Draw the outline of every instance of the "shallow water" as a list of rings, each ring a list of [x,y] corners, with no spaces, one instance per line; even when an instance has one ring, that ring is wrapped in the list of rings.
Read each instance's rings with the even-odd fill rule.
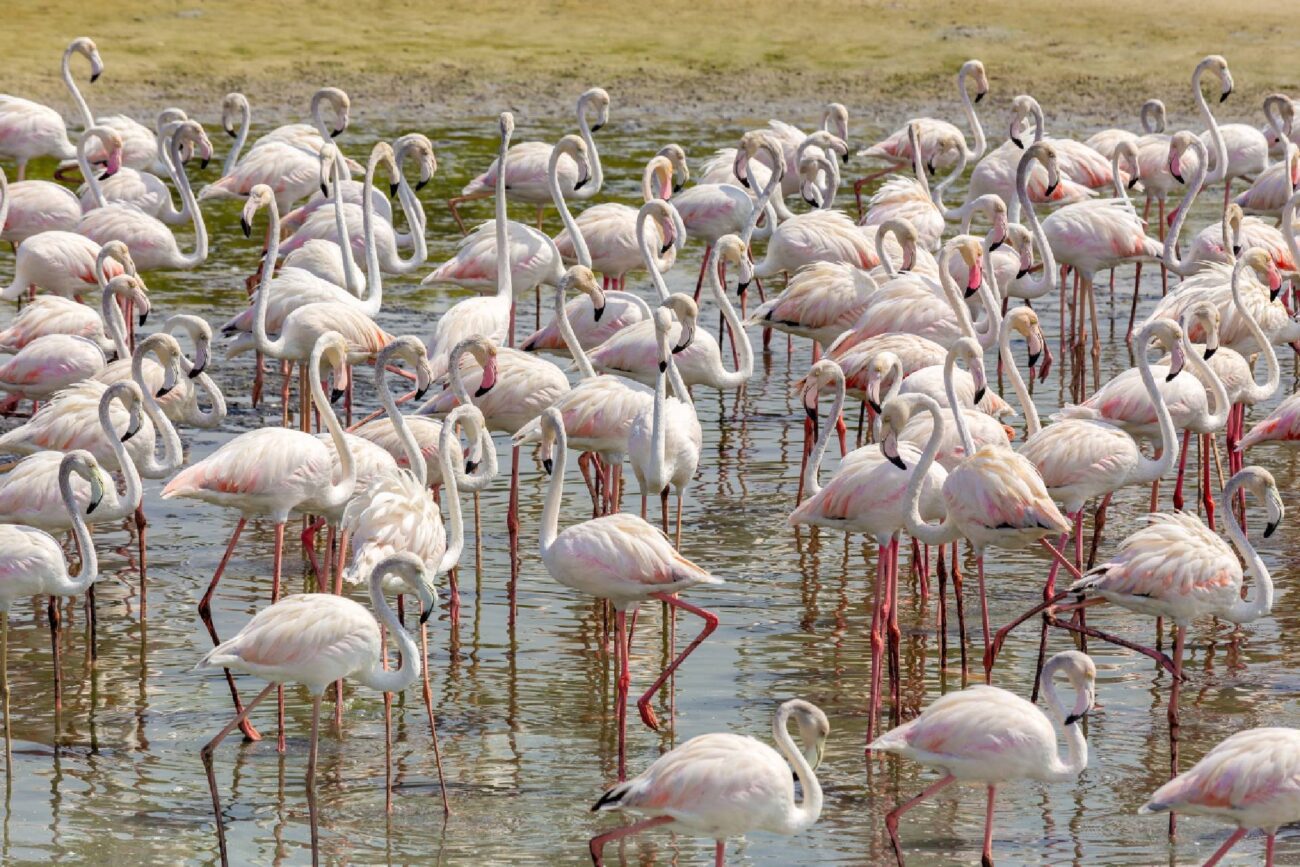
[[[522,479],[522,559],[516,624],[508,623],[507,479],[483,495],[482,571],[475,575],[473,527],[461,570],[462,618],[453,630],[445,606],[430,623],[435,707],[454,815],[444,822],[419,692],[408,690],[394,715],[397,790],[392,815],[384,816],[382,700],[363,688],[348,688],[343,740],[324,725],[318,780],[322,855],[328,863],[584,864],[588,837],[619,822],[586,810],[616,775],[612,686],[593,604],[550,581],[535,552],[544,476],[526,454]],[[686,501],[684,553],[728,582],[690,591],[690,601],[719,613],[722,625],[677,674],[676,733],[657,735],[629,720],[629,770],[635,774],[666,748],[698,733],[729,729],[767,739],[776,704],[797,695],[825,708],[834,727],[820,777],[827,803],[817,826],[793,839],[759,834],[728,849],[733,864],[877,864],[892,860],[882,820],[887,809],[937,779],[936,772],[894,759],[863,763],[874,550],[865,540],[828,532],[794,533],[784,525],[796,492],[802,413],[790,387],[809,367],[808,345],[777,335],[742,396],[700,389],[695,398],[706,440],[699,475]],[[66,607],[64,712],[54,718],[49,638],[41,605],[18,605],[10,621],[14,754],[0,827],[0,856],[5,863],[215,863],[219,858],[199,749],[232,715],[223,679],[190,671],[210,643],[194,610],[237,518],[214,507],[157,498],[161,483],[146,484],[150,548],[149,617],[143,622],[124,531],[98,528],[102,571],[125,579],[98,586],[99,657],[89,668],[80,602]],[[1229,831],[1207,820],[1183,819],[1176,847],[1166,841],[1164,820],[1134,814],[1168,771],[1165,708],[1169,679],[1144,657],[1093,643],[1099,707],[1087,720],[1091,764],[1076,784],[1009,786],[999,793],[994,855],[1006,864],[1147,864],[1202,862]],[[1297,618],[1289,592],[1293,516],[1272,540],[1255,540],[1279,584],[1275,613],[1234,637],[1221,625],[1199,623],[1189,636],[1182,710],[1184,768],[1226,735],[1253,726],[1297,720]],[[296,687],[286,692],[288,752],[277,756],[272,738],[243,747],[232,737],[218,751],[218,777],[234,863],[304,863],[310,856],[304,776],[311,703]],[[147,275],[154,301],[150,330],[174,311],[200,312],[216,325],[245,304],[243,277],[254,269],[260,246],[239,234],[236,205],[207,208],[213,243],[209,263],[194,272]],[[984,814],[983,790],[950,789],[905,817],[900,830],[911,865],[971,863],[978,857]],[[694,164],[742,130],[630,123],[619,118],[598,136],[606,164],[607,197],[635,202],[643,161],[668,140],[685,144]],[[949,668],[939,672],[935,597],[923,605],[907,580],[902,605],[905,718],[961,682],[955,617],[949,614]],[[425,192],[432,262],[450,255],[458,237],[443,201],[491,159],[494,124],[433,130],[441,171]],[[228,637],[269,600],[272,527],[251,524],[215,596],[218,632]],[[229,420],[221,432],[181,431],[193,461],[239,432],[280,421],[274,377],[260,411],[249,409],[250,357],[212,368],[231,401]],[[987,563],[992,622],[1002,624],[1036,600],[1048,562],[1035,553],[995,551]],[[463,295],[419,286],[413,278],[387,278],[381,324],[392,333],[427,334],[433,317]],[[655,831],[606,852],[609,863],[706,863],[712,842]],[[663,665],[658,606],[645,606],[633,658],[633,695],[639,694]],[[1025,628],[1008,641],[995,680],[1027,695],[1037,650],[1037,629]],[[1113,507],[1101,555],[1137,525],[1147,494],[1129,490]],[[1100,627],[1148,642],[1155,631],[1147,619],[1107,609],[1091,618]],[[1099,286],[1103,333],[1123,331],[1131,269],[1124,269],[1113,305]],[[1295,490],[1295,453],[1267,445],[1250,456],[1275,472],[1284,491]],[[703,247],[693,242],[667,280],[674,291],[692,289]],[[563,524],[589,516],[584,487],[571,464]],[[397,123],[391,130],[350,131],[340,143],[361,159],[375,136],[419,127]],[[292,524],[284,567],[290,589],[307,583]],[[966,607],[973,666],[979,667],[978,599],[970,580]],[[1121,338],[1104,346],[1104,377],[1131,365]],[[1043,412],[1064,402],[1056,373],[1035,395]],[[1262,838],[1251,837],[1224,864],[1261,860]],[[1145,269],[1143,311],[1161,294],[1158,270]],[[1056,298],[1038,306],[1048,338],[1056,334]],[[1278,861],[1300,862],[1300,841],[1283,838]],[[361,411],[376,405],[367,374],[356,392]],[[559,135],[521,120],[517,139]],[[254,716],[264,736],[274,732],[274,713],[267,707]],[[466,207],[470,221],[491,216],[489,201]],[[1188,225],[1209,223],[1213,206],[1202,202]],[[534,321],[533,303],[520,303],[520,333]],[[1294,388],[1293,361],[1284,357],[1283,390]],[[250,698],[260,684],[245,678],[241,688]],[[697,624],[683,617],[682,640]]]

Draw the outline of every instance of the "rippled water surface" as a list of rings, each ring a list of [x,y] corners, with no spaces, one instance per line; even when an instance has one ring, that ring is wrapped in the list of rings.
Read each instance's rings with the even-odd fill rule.
[[[453,629],[444,608],[430,624],[434,699],[454,816],[444,821],[419,690],[410,690],[395,709],[396,798],[392,815],[384,815],[383,701],[362,687],[349,688],[342,740],[324,725],[319,780],[322,857],[330,863],[583,864],[587,838],[620,820],[586,810],[616,775],[612,683],[593,604],[551,581],[535,552],[544,476],[525,454],[522,488],[523,549],[516,624],[508,624],[507,478],[482,497],[481,569],[475,572],[472,530],[461,573],[462,618]],[[684,553],[727,581],[689,591],[691,601],[719,613],[722,625],[676,676],[676,731],[659,735],[629,721],[629,768],[634,774],[674,743],[703,732],[729,729],[767,739],[775,705],[797,695],[824,707],[834,727],[820,775],[826,807],[815,828],[791,839],[759,834],[728,849],[732,864],[888,864],[884,812],[938,778],[936,772],[894,759],[863,763],[874,552],[866,540],[830,532],[794,533],[784,524],[796,493],[802,414],[790,387],[809,367],[809,346],[777,336],[742,395],[697,390],[696,401],[705,437],[700,473],[686,500]],[[149,616],[143,621],[124,530],[96,528],[102,571],[113,577],[98,588],[99,656],[89,667],[81,601],[66,606],[64,711],[54,718],[49,636],[41,606],[16,605],[10,633],[15,745],[0,836],[3,863],[213,863],[219,859],[199,749],[232,715],[221,678],[190,671],[210,643],[195,610],[237,516],[196,502],[158,500],[159,482],[146,484],[150,550]],[[1091,764],[1076,784],[1005,786],[997,805],[993,851],[1001,864],[1199,864],[1229,831],[1205,820],[1184,820],[1176,846],[1168,845],[1164,822],[1134,813],[1167,772],[1165,705],[1169,680],[1146,658],[1094,643],[1099,708],[1087,720]],[[1190,632],[1182,712],[1184,767],[1229,733],[1252,726],[1296,723],[1299,649],[1291,584],[1295,517],[1272,539],[1257,543],[1279,584],[1275,613],[1235,635],[1221,624],[1200,623]],[[302,863],[310,858],[304,780],[310,704],[303,690],[287,692],[288,753],[277,756],[273,738],[246,747],[229,738],[218,752],[218,776],[235,863]],[[213,248],[208,264],[194,272],[147,275],[156,309],[148,327],[183,309],[218,323],[245,305],[243,278],[254,269],[260,246],[241,237],[234,202],[207,208]],[[977,861],[984,814],[983,790],[953,788],[905,817],[901,834],[913,866]],[[668,140],[685,145],[695,167],[714,147],[735,141],[743,127],[650,126],[622,120],[598,134],[608,176],[604,197],[635,202],[643,162]],[[920,602],[903,553],[904,715],[961,686],[955,617],[949,616],[949,667],[939,671],[935,597]],[[458,237],[444,201],[492,158],[495,124],[487,120],[472,126],[428,130],[438,149],[440,174],[425,192],[432,261],[450,256]],[[231,635],[269,600],[272,526],[251,525],[216,594],[215,619],[221,635]],[[259,410],[249,409],[250,358],[213,369],[230,400],[230,417],[221,432],[181,431],[192,461],[240,432],[280,421],[276,388]],[[992,551],[988,573],[992,620],[1004,622],[1036,600],[1048,562],[1035,553]],[[427,335],[436,316],[462,295],[421,287],[413,278],[387,278],[381,324],[391,332]],[[706,863],[713,844],[656,830],[607,852],[609,863]],[[634,696],[664,664],[657,606],[645,606],[632,662]],[[1027,695],[1037,647],[1037,629],[1025,629],[1008,642],[996,682]],[[1123,333],[1132,270],[1122,271],[1112,305],[1103,281],[1098,288],[1103,334]],[[1116,500],[1102,554],[1137,525],[1146,494],[1132,490]],[[1275,473],[1289,502],[1297,478],[1295,453],[1269,445],[1251,454]],[[1155,636],[1149,619],[1104,609],[1091,622],[1146,642]],[[693,241],[667,281],[675,291],[693,288],[703,246]],[[348,133],[339,143],[362,161],[373,138],[420,127],[397,124]],[[571,463],[562,525],[590,515],[585,489]],[[293,524],[284,565],[289,588],[307,584]],[[1064,400],[1056,374],[1035,392],[1040,410],[1051,411]],[[1104,347],[1104,376],[1131,365],[1121,339]],[[980,651],[974,581],[966,598],[975,665]],[[1233,863],[1260,862],[1263,840],[1253,837],[1238,846]],[[1159,270],[1147,268],[1142,287],[1143,310],[1160,296]],[[555,137],[563,130],[520,119],[519,138]],[[1056,335],[1058,300],[1039,305],[1047,335]],[[358,407],[376,405],[368,375],[358,378]],[[1280,862],[1300,862],[1300,841],[1282,839]],[[1188,224],[1197,228],[1212,220],[1212,206],[1203,202]],[[264,734],[274,730],[274,711],[260,709],[254,719]],[[491,216],[490,201],[466,206],[471,221]],[[534,322],[533,302],[520,302],[520,330]],[[1283,357],[1283,389],[1294,389],[1293,362]],[[13,267],[8,250],[0,253],[0,274]],[[497,437],[504,468],[510,465],[505,439]]]

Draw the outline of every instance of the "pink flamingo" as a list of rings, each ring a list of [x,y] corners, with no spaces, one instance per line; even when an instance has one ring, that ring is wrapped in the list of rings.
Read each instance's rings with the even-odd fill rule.
[[[78,226],[77,232],[101,244],[116,239],[126,243],[138,268],[143,271],[158,270],[191,270],[206,261],[208,252],[208,236],[203,217],[192,191],[180,157],[180,148],[185,141],[194,142],[201,152],[210,153],[211,147],[201,126],[196,121],[185,121],[178,126],[169,143],[169,155],[182,202],[192,218],[195,234],[195,246],[192,252],[183,254],[171,229],[158,218],[126,204],[106,202],[99,185],[99,181],[89,167],[84,149],[79,150],[79,160],[94,198],[98,206],[85,214]],[[110,140],[115,134],[105,134],[102,127],[93,127],[85,134],[97,136],[102,141]],[[110,175],[114,169],[110,161]]]
[[[321,702],[327,687],[338,679],[353,678],[372,689],[386,694],[403,691],[418,679],[422,666],[419,648],[390,607],[384,593],[384,580],[391,579],[420,600],[422,624],[436,607],[436,595],[426,581],[423,566],[416,556],[404,553],[382,561],[370,575],[370,600],[377,617],[354,600],[328,593],[292,594],[260,611],[235,636],[211,649],[195,667],[196,671],[235,670],[267,680],[269,684],[201,749],[201,754],[208,778],[223,865],[228,863],[223,814],[215,776],[213,756],[217,747],[236,727],[245,728],[249,713],[274,689],[282,692],[284,684],[301,683],[312,697],[312,722],[306,782],[313,860],[318,860],[317,804],[315,786]],[[399,650],[400,665],[395,670],[388,669],[385,633],[392,636]],[[391,732],[386,724],[386,755],[391,751]],[[391,776],[384,787],[391,793]]]
[[[1040,680],[1052,718],[1031,702],[1000,688],[979,684],[943,696],[927,707],[919,717],[882,735],[868,749],[895,753],[945,772],[945,776],[887,814],[885,822],[900,866],[905,862],[897,829],[901,816],[954,782],[986,785],[987,799],[982,864],[991,866],[994,805],[998,786],[1018,780],[1065,782],[1073,780],[1088,766],[1088,746],[1080,723],[1094,704],[1096,668],[1090,657],[1075,650],[1055,654],[1044,667]],[[1058,672],[1063,673],[1076,693],[1074,706],[1068,712],[1053,683]],[[1063,728],[1068,752],[1064,762],[1059,756],[1053,718]]]
[[[457,208],[464,202],[491,197],[499,186],[497,178],[498,166],[505,165],[504,185],[509,187],[512,197],[518,201],[536,205],[538,226],[540,230],[544,206],[552,200],[547,181],[552,146],[544,142],[531,141],[518,143],[506,156],[498,156],[485,172],[477,176],[464,187],[460,195],[449,200],[448,205],[463,234],[466,230]],[[590,199],[599,193],[603,185],[603,168],[592,134],[608,123],[610,99],[606,91],[597,87],[584,92],[577,101],[577,118],[580,135],[585,143],[591,164],[590,184],[585,183],[576,163],[572,160],[561,163],[560,175],[565,198]],[[589,110],[596,113],[596,121],[593,126],[588,119]]]
[[[704,264],[717,241],[726,234],[742,235],[751,221],[758,221],[754,214],[758,206],[751,192],[739,185],[731,173],[735,155],[732,160],[726,163],[727,179],[715,182],[699,182],[675,195],[672,202],[689,237],[702,239],[705,243],[700,272],[697,281],[697,293],[704,279]],[[764,224],[753,232],[753,237],[763,241],[769,237],[777,221],[775,209],[770,201],[762,210]],[[756,181],[760,187],[766,184],[766,177]],[[761,164],[753,163],[750,170],[755,171]]]
[[[776,147],[775,153],[767,154],[765,161],[756,165],[754,187],[760,189],[765,186],[772,167],[782,166],[783,177],[780,195],[771,202],[780,220],[790,216],[781,199],[800,193],[798,178],[799,148],[809,136],[797,127],[784,121],[771,119],[765,128],[750,130],[747,134],[769,136]],[[738,158],[738,148],[721,148],[702,168],[700,180],[705,183],[730,183],[738,179],[744,186],[745,176],[733,170]],[[841,103],[832,102],[825,105],[818,131],[830,132],[843,142],[848,139],[848,111]],[[847,162],[847,148],[840,152]]]
[[[81,218],[81,206],[75,194],[59,184],[40,180],[21,181],[10,184],[2,168],[0,168],[0,218],[0,240],[6,240],[16,247],[29,238],[46,231],[73,232]]]
[[[820,763],[831,727],[823,711],[811,703],[797,699],[784,702],[773,717],[772,734],[780,752],[750,737],[723,732],[700,735],[662,755],[642,774],[605,792],[592,807],[592,812],[625,811],[648,818],[593,837],[588,846],[595,866],[602,867],[603,847],[613,841],[664,824],[715,839],[715,867],[724,865],[726,839],[756,831],[792,835],[811,827],[819,819],[824,796],[814,772]],[[799,729],[804,751],[799,750],[787,730],[792,716]],[[796,803],[791,768],[803,791],[803,800]]]
[[[914,153],[909,138],[909,128],[916,125],[924,163],[945,168],[954,159],[940,143],[957,138],[968,163],[976,163],[984,156],[987,146],[984,131],[973,105],[983,99],[989,89],[986,71],[981,61],[972,58],[961,65],[956,81],[966,119],[973,136],[973,149],[967,147],[965,136],[958,127],[947,121],[926,117],[912,119],[885,139],[857,153],[869,159],[883,159],[891,165],[855,182],[854,191],[858,201],[858,211],[862,214],[861,190],[864,185],[877,177],[904,168],[913,162]],[[968,77],[975,83],[975,95],[972,101],[967,84]]]
[[[1064,611],[1109,602],[1138,613],[1174,621],[1176,628],[1172,659],[1172,676],[1168,712],[1171,779],[1178,775],[1179,716],[1178,707],[1183,671],[1183,656],[1187,627],[1197,618],[1213,616],[1235,624],[1247,624],[1270,614],[1274,602],[1273,584],[1269,571],[1249,540],[1244,529],[1235,521],[1226,522],[1231,546],[1193,515],[1183,512],[1153,514],[1148,525],[1123,539],[1115,555],[1070,586],[1069,591],[1078,602],[1058,609]],[[1227,482],[1221,495],[1221,506],[1226,513],[1238,491],[1247,490],[1266,503],[1268,513],[1263,538],[1271,537],[1284,516],[1284,507],[1274,477],[1262,467],[1252,466],[1241,469]],[[1239,554],[1256,583],[1255,599],[1243,599],[1243,571]],[[1175,832],[1175,817],[1170,814],[1169,833]]]
[[[1265,866],[1272,867],[1276,834],[1279,826],[1300,820],[1300,806],[1297,759],[1300,754],[1300,731],[1282,727],[1260,727],[1236,733],[1219,743],[1189,770],[1159,788],[1137,812],[1144,814],[1175,811],[1188,815],[1202,815],[1232,822],[1238,827],[1205,863],[1204,867],[1214,867],[1253,827],[1265,830]]]
[[[92,455],[76,449],[63,456],[59,469],[59,488],[63,505],[69,515],[81,565],[77,576],[70,575],[61,544],[45,531],[20,524],[0,524],[0,677],[0,695],[3,701],[6,758],[10,758],[11,723],[8,671],[8,629],[9,611],[16,601],[39,595],[51,596],[48,607],[55,670],[55,711],[61,710],[61,672],[58,604],[54,597],[75,597],[89,589],[98,579],[98,562],[91,536],[73,491],[71,477],[75,473],[90,483],[90,495],[86,511],[93,511],[109,484]]]
[[[1233,200],[1236,205],[1252,214],[1271,216],[1277,216],[1295,187],[1300,184],[1300,149],[1291,146],[1281,160],[1270,165],[1260,173],[1246,190],[1238,194]]]
[[[871,636],[871,692],[867,739],[873,739],[879,714],[883,673],[881,663],[887,629],[889,637],[889,665],[893,687],[893,707],[896,718],[900,711],[899,630],[897,620],[897,536],[905,527],[904,494],[911,475],[886,458],[886,445],[868,445],[843,455],[839,469],[824,488],[819,484],[819,472],[829,441],[832,424],[823,428],[802,473],[801,488],[808,495],[787,518],[790,526],[808,525],[861,533],[875,539],[878,550]],[[819,393],[828,386],[834,389],[834,401],[830,418],[839,418],[845,398],[844,373],[833,360],[823,359],[815,363],[803,382],[801,397],[807,416],[816,421]],[[948,472],[940,466],[930,467],[922,491],[922,513],[929,518],[941,518],[944,511],[940,493]],[[909,443],[899,443],[898,453],[914,464],[921,452]]]
[[[587,208],[574,220],[589,253],[591,269],[602,274],[607,284],[619,289],[624,289],[627,274],[644,266],[639,242],[643,210],[615,202],[603,202]],[[642,184],[643,203],[664,202],[665,206],[652,224],[654,245],[658,251],[656,265],[660,271],[668,270],[675,263],[678,229],[681,218],[667,203],[673,192],[673,176],[678,167],[685,168],[684,155],[679,147],[673,146],[681,161],[677,163],[670,157],[656,154],[645,167]],[[567,227],[553,240],[565,264],[584,264],[577,255],[574,237]]]
[[[1233,203],[1226,209],[1223,219],[1204,228],[1194,237],[1187,258],[1190,262],[1216,262],[1231,265],[1243,251],[1258,247],[1266,250],[1279,270],[1292,271],[1296,269],[1296,260],[1290,248],[1295,245],[1294,234],[1289,241],[1282,230],[1255,216],[1246,217],[1240,205]],[[1279,211],[1282,215],[1282,226],[1287,224],[1285,200]]]
[[[1300,442],[1300,393],[1288,397],[1279,403],[1270,414],[1253,426],[1251,430],[1242,437],[1237,445],[1237,450],[1241,452],[1262,442],[1274,442],[1291,443]]]
[[[103,246],[78,234],[54,230],[35,235],[20,243],[16,255],[13,281],[0,292],[2,300],[18,300],[24,294],[37,288],[63,297],[78,298],[97,284],[97,264],[104,249],[110,249],[111,262],[106,259],[102,266],[103,277],[108,281],[128,271],[123,262],[130,262],[128,248],[121,241],[111,241]],[[134,262],[128,270],[134,272]]]
[[[32,159],[43,156],[51,156],[60,159],[69,159],[75,156],[75,147],[68,138],[65,122],[61,114],[53,108],[16,96],[0,95],[0,156],[15,159],[18,165],[18,181],[24,181],[27,163]],[[81,54],[91,64],[91,83],[97,80],[103,70],[103,64],[93,41],[84,36],[72,41],[65,50],[62,61],[62,75],[71,92],[80,97],[71,78],[70,59],[73,53]]]
[[[922,162],[923,149],[916,143],[919,139],[919,132],[914,125],[909,128],[909,136],[914,143],[911,149],[914,154],[913,177],[901,175],[890,178],[873,194],[859,225],[876,226],[895,218],[907,219],[917,231],[921,245],[929,251],[938,250],[947,226],[946,219],[959,213],[948,209],[942,202],[945,191],[964,171],[966,164],[964,140],[958,136],[939,140],[940,153],[957,152],[959,156],[951,172],[932,189],[927,178],[927,165]],[[1005,233],[1006,212],[1004,207],[1001,217],[1000,233]]]
[[[554,406],[541,414],[543,465],[551,475],[542,516],[539,546],[541,559],[553,579],[568,588],[610,601],[615,608],[617,624],[617,652],[622,661],[617,692],[619,781],[626,779],[626,727],[630,645],[626,621],[627,609],[652,598],[702,618],[704,628],[637,701],[642,720],[651,730],[660,728],[650,701],[687,657],[718,627],[717,615],[681,599],[677,593],[700,584],[722,584],[722,580],[678,554],[665,533],[638,517],[623,513],[610,514],[566,527],[562,533],[558,527],[568,446],[563,416]]]
[[[347,364],[348,342],[339,332],[326,331],[317,340],[306,365],[311,398],[334,443],[333,453],[317,436],[281,427],[268,427],[249,431],[229,440],[209,456],[179,472],[163,489],[162,498],[185,497],[240,511],[240,516],[215,574],[199,604],[199,613],[215,644],[220,641],[211,618],[211,599],[248,519],[267,516],[276,524],[272,579],[272,602],[279,598],[285,525],[291,512],[309,506],[314,510],[341,508],[353,494],[357,479],[357,468],[350,445],[321,385],[322,362],[341,375]],[[261,737],[247,720],[233,677],[227,670],[227,678],[244,736],[253,741]],[[335,454],[341,469],[341,479],[333,481]],[[258,196],[275,208],[269,189]]]
[[[1111,159],[1118,145],[1122,142],[1126,142],[1136,150],[1141,136],[1126,129],[1112,128],[1099,131],[1085,140],[1085,144],[1102,154],[1106,159]],[[1144,135],[1149,135],[1163,133],[1167,125],[1166,105],[1159,99],[1153,98],[1145,101],[1139,109],[1139,119]]]
[[[311,123],[294,123],[282,125],[259,137],[250,147],[254,150],[274,142],[284,143],[298,148],[311,156],[319,155],[323,145],[345,132],[350,123],[350,99],[345,91],[334,87],[322,87],[313,93],[310,103]],[[231,174],[238,163],[251,128],[251,106],[243,93],[231,92],[223,98],[221,124],[226,134],[235,140],[224,162],[222,173],[223,177]],[[327,103],[334,116],[331,124],[325,123],[324,112]],[[346,166],[350,172],[361,173],[361,167],[349,160]]]
[[[178,209],[173,201],[170,189],[162,178],[150,172],[139,170],[123,165],[109,177],[99,179],[100,192],[106,201],[130,204],[172,226],[190,222],[191,217],[185,205]],[[159,145],[160,158],[165,166],[170,140],[181,123],[188,120],[183,110],[176,108],[166,108],[158,115]],[[205,169],[211,156],[211,150],[203,151],[205,143],[187,140],[182,143],[181,154],[182,161],[188,161],[196,151],[200,154],[200,167]],[[99,206],[92,189],[87,183],[80,191],[79,204],[82,211],[89,211]],[[168,166],[173,170],[163,173],[169,177],[175,177],[175,168]]]
[[[1210,150],[1212,166],[1207,183],[1224,182],[1224,207],[1228,205],[1232,180],[1241,177],[1253,177],[1264,171],[1269,163],[1269,147],[1265,135],[1251,125],[1238,123],[1220,125],[1214,117],[1200,87],[1202,76],[1208,71],[1219,80],[1221,87],[1219,102],[1226,100],[1233,90],[1233,80],[1226,60],[1220,55],[1208,55],[1196,67],[1191,78],[1193,95],[1207,129],[1199,138]]]

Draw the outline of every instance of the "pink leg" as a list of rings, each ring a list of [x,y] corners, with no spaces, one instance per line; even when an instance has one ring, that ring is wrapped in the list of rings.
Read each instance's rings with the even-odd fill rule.
[[[620,782],[626,780],[626,734],[628,691],[630,684],[629,658],[631,649],[627,631],[626,612],[621,609],[616,612],[616,642],[620,650],[621,664],[618,678],[616,695],[617,706],[616,710],[618,730],[617,738],[618,750],[618,778]]]
[[[996,785],[988,785],[987,790],[986,823],[982,856],[982,867],[993,867],[992,848],[992,836],[994,809],[996,794]]]
[[[644,723],[651,729],[658,730],[658,723],[650,703],[654,696],[685,659],[716,629],[719,621],[715,614],[685,601],[675,596],[664,593],[655,593],[653,596],[670,605],[696,615],[704,620],[705,626],[696,637],[670,665],[661,673],[659,677],[638,701],[638,709]]]
[[[904,860],[900,842],[897,833],[898,823],[901,816],[915,807],[923,800],[932,796],[955,781],[955,777],[948,775],[932,784],[919,794],[887,814],[885,820],[887,830],[900,867],[904,864]]]
[[[891,683],[891,718],[895,726],[901,722],[901,633],[898,620],[898,564],[899,536],[895,534],[889,547],[888,561],[889,577],[888,587],[889,597],[889,640]]]
[[[300,539],[304,552],[307,556],[313,572],[317,579],[319,592],[325,592],[325,584],[326,578],[320,567],[317,557],[315,547],[316,535],[322,527],[326,526],[327,522],[324,517],[319,517],[303,530]]]
[[[725,840],[715,840],[715,867],[724,867],[725,861]]]
[[[1221,847],[1205,862],[1204,867],[1215,867],[1231,848],[1247,834],[1247,828],[1238,828],[1233,834],[1229,836]]]
[[[275,528],[275,544],[273,558],[273,572],[272,605],[279,600],[281,579],[285,523],[276,523]],[[283,685],[278,685],[277,690],[277,722],[278,726],[277,751],[282,754],[285,752],[284,708],[283,699]]]
[[[879,545],[877,551],[876,573],[870,638],[871,656],[869,712],[867,730],[867,744],[871,743],[875,738],[881,698],[881,685],[882,677],[881,662],[884,643],[882,619],[884,590],[887,571],[887,545]]]
[[[227,864],[228,860],[222,812],[213,763],[213,753],[227,735],[237,727],[244,731],[251,727],[247,721],[248,714],[264,699],[268,696],[274,684],[269,684],[244,708],[239,710],[235,718],[229,723],[209,742],[201,750],[201,757],[204,764],[211,796],[222,863]]]
[[[1201,488],[1202,502],[1205,513],[1205,522],[1211,531],[1216,530],[1214,498],[1212,493],[1210,467],[1211,459],[1211,452],[1214,447],[1214,434],[1201,434]]]
[[[1274,859],[1274,854],[1276,838],[1276,832],[1267,834],[1266,839],[1266,860],[1265,867],[1272,867]]]
[[[520,561],[519,548],[519,475],[520,447],[515,445],[512,449],[511,464],[511,484],[507,520],[510,550],[511,574],[508,591],[509,605],[509,623],[514,624],[517,611],[517,585]]]
[[[589,849],[594,867],[603,867],[602,852],[605,844],[624,837],[633,835],[647,829],[659,826],[673,821],[672,817],[662,816],[639,821],[631,825],[618,828],[592,838],[589,843]]]
[[[1176,627],[1173,660],[1175,672],[1172,680],[1168,713],[1170,752],[1170,780],[1177,776],[1179,763],[1178,750],[1180,731],[1178,709],[1182,676],[1183,654],[1187,627],[1180,625]],[[1171,810],[1169,818],[1169,837],[1173,837],[1176,831],[1176,816]]]
[[[991,648],[992,635],[988,611],[986,593],[984,569],[984,556],[981,551],[977,557],[977,573],[980,595],[982,628],[984,645],[986,652]],[[986,683],[991,679],[991,672],[986,669]]]
[[[222,559],[198,607],[198,612],[215,646],[221,642],[211,615],[211,601],[221,577],[232,555],[248,519],[241,517],[232,534]],[[228,669],[223,669],[229,687],[237,714],[241,715],[239,725],[246,741],[259,741],[261,736],[246,717],[240,696],[232,674]]]

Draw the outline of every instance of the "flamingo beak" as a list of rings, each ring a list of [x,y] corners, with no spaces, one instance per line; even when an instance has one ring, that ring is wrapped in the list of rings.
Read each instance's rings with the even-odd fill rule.
[[[1019,279],[1023,277],[1028,274],[1030,269],[1021,267],[1018,271],[1017,270],[1016,279]]]
[[[425,178],[418,181],[415,187],[415,189],[417,192],[421,190],[428,184],[430,179]]]
[[[750,281],[746,280],[739,283],[737,289],[738,295],[743,295],[746,291]]]
[[[974,100],[976,104],[980,103],[985,96],[988,91],[981,91],[976,93]]]
[[[390,188],[390,199],[396,196],[400,187],[400,182],[396,183],[390,182],[389,186]]]
[[[889,462],[901,470],[905,471],[909,469],[899,454],[887,455]]]
[[[1088,711],[1086,710],[1080,713],[1068,715],[1064,721],[1064,725],[1068,726],[1076,723],[1083,719],[1087,715]]]
[[[474,473],[479,465],[478,461],[471,460],[467,459],[465,463],[465,474],[470,475]]]
[[[1023,150],[1024,146],[1021,138],[1017,135],[1011,135],[1010,139],[1019,149]]]
[[[593,309],[593,315],[594,321],[599,322],[601,319],[605,311],[605,305],[602,305]]]
[[[327,186],[323,181],[320,185],[320,191],[323,197],[329,197],[329,191]]]
[[[331,138],[335,138],[341,134],[345,131],[345,127],[342,127],[331,130]]]
[[[232,128],[228,126],[222,126],[227,135],[232,138],[237,138],[237,131]]]
[[[1214,356],[1217,351],[1217,347],[1213,347],[1207,346],[1203,352],[1203,356],[1204,360],[1210,360]]]
[[[422,387],[417,388],[414,395],[414,399],[418,401],[424,397],[430,386],[426,384]]]
[[[1059,185],[1059,179],[1052,183],[1047,187],[1044,194],[1050,197],[1055,191]]]
[[[1028,359],[1028,366],[1032,368],[1038,361],[1041,355],[1041,351],[1034,351],[1029,354]]]
[[[245,237],[250,239],[252,229],[251,225],[246,217],[241,216],[240,223],[241,228]]]
[[[206,169],[208,166],[210,161],[210,157],[204,157],[201,159],[200,166],[201,170]]]
[[[549,458],[543,459],[543,467],[545,471],[548,476],[552,474],[553,470],[553,459]]]
[[[1263,534],[1263,538],[1270,538],[1278,528],[1280,521],[1275,521],[1267,524]]]
[[[330,397],[330,403],[332,404],[337,402],[345,393],[345,389],[333,388],[332,387]]]
[[[1230,96],[1232,92],[1232,88],[1230,88],[1221,94],[1219,102],[1221,103],[1225,101]]]
[[[979,404],[983,399],[988,388],[982,384],[975,392],[973,398],[975,404]]]
[[[138,327],[143,327],[146,323],[149,314],[149,310],[145,310],[138,315]]]
[[[658,364],[658,369],[660,373],[666,372],[668,366],[667,361],[660,361]]]

